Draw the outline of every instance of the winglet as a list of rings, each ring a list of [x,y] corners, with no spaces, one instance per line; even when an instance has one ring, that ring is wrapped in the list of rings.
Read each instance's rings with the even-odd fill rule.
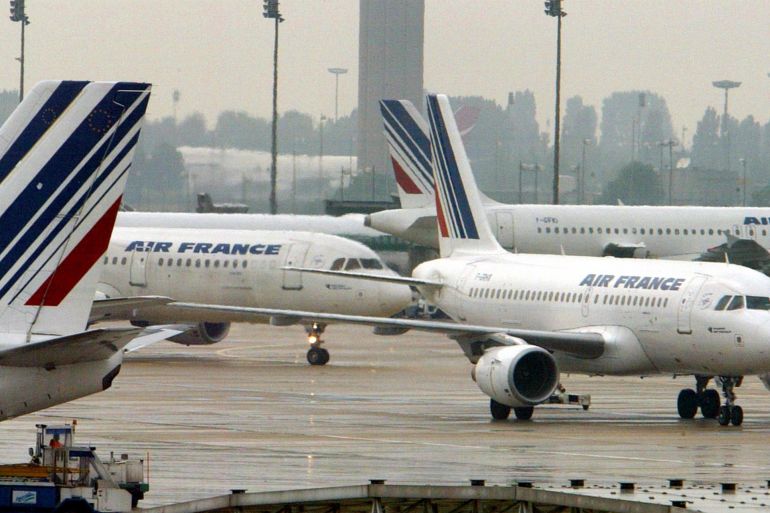
[[[436,186],[436,204],[441,257],[446,257],[457,251],[477,253],[499,253],[505,251],[494,238],[481,199],[450,105],[447,95],[428,95],[428,108],[434,177]]]

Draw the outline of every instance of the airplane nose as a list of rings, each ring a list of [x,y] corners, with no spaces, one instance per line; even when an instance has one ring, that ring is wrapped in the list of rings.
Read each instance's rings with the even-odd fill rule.
[[[413,299],[411,290],[407,285],[392,284],[388,284],[380,290],[380,304],[383,310],[383,315],[389,316],[399,312],[411,304]]]

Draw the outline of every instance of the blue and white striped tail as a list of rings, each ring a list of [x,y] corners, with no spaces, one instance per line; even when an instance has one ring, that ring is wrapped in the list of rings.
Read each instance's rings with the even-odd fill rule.
[[[413,104],[407,100],[381,100],[380,108],[384,124],[384,131],[398,188],[402,208],[418,208],[432,205],[434,200],[434,184],[431,160],[431,150],[427,124]]]
[[[121,82],[48,81],[37,84],[0,129],[0,224],[3,228],[0,232],[0,331],[33,335],[60,335],[82,331],[86,325],[100,269],[100,260],[107,247],[150,95],[150,84]]]
[[[436,187],[436,204],[441,257],[449,256],[456,250],[479,253],[496,252],[504,251],[493,236],[469,162],[448,99],[445,95],[429,95],[427,99],[433,169]]]

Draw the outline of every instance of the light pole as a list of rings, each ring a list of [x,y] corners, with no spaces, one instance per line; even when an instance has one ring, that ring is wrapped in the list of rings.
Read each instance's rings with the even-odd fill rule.
[[[25,0],[10,0],[10,19],[14,22],[21,22],[21,34],[20,57],[16,59],[20,62],[20,77],[19,98],[19,102],[23,101],[24,91],[25,57],[25,26],[30,23],[28,18],[25,13]]]
[[[263,15],[265,18],[274,19],[274,41],[273,64],[273,86],[272,109],[271,146],[271,166],[270,177],[271,181],[270,200],[270,209],[272,215],[277,213],[276,185],[277,179],[277,91],[278,69],[278,59],[279,23],[285,21],[279,11],[279,0],[263,0]]]
[[[557,18],[557,47],[556,70],[555,101],[555,135],[554,139],[553,192],[553,204],[559,204],[559,162],[560,140],[560,97],[561,55],[561,36],[562,18],[568,14],[561,9],[561,4],[562,0],[545,0],[545,13],[550,16]]]
[[[344,68],[328,68],[329,72],[335,75],[335,115],[334,120],[336,125],[338,118],[338,97],[339,75],[348,73],[348,69]]]
[[[742,197],[743,195],[742,201],[744,208],[746,205],[746,196],[747,180],[746,176],[747,162],[745,158],[740,158],[739,161],[742,166]]]
[[[321,115],[319,122],[319,178],[320,182],[319,187],[321,191],[323,187],[323,157],[324,153],[323,134],[324,122],[327,119],[325,115]]]
[[[578,203],[582,205],[585,201],[585,178],[586,156],[586,147],[591,144],[591,139],[585,138],[582,142],[582,156],[580,169],[579,184],[579,194]]]
[[[731,143],[730,133],[728,127],[728,100],[729,90],[740,86],[741,82],[726,80],[712,82],[712,85],[717,88],[724,89],[724,94],[725,98],[724,103],[724,111],[722,123],[722,136],[727,138],[725,140],[726,156],[726,165],[725,169],[729,173],[731,169],[730,157]]]

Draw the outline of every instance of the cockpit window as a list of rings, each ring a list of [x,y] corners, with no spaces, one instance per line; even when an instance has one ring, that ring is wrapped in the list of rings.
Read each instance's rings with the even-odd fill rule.
[[[734,296],[727,308],[727,310],[736,310],[744,308],[744,297],[742,296]]]
[[[331,266],[331,270],[338,270],[342,269],[345,259],[343,258],[339,258],[335,260],[334,261]]]
[[[345,267],[345,271],[360,269],[361,265],[358,259],[353,258],[349,258]]]
[[[371,269],[378,270],[383,268],[382,264],[378,259],[374,258],[362,258],[360,260],[362,265],[364,269]]]
[[[770,298],[766,297],[756,296],[746,296],[746,304],[748,309],[759,310],[770,310]]]
[[[715,307],[715,310],[719,311],[724,310],[731,298],[733,297],[729,295],[724,295],[726,296],[721,297],[719,301],[717,303]]]

